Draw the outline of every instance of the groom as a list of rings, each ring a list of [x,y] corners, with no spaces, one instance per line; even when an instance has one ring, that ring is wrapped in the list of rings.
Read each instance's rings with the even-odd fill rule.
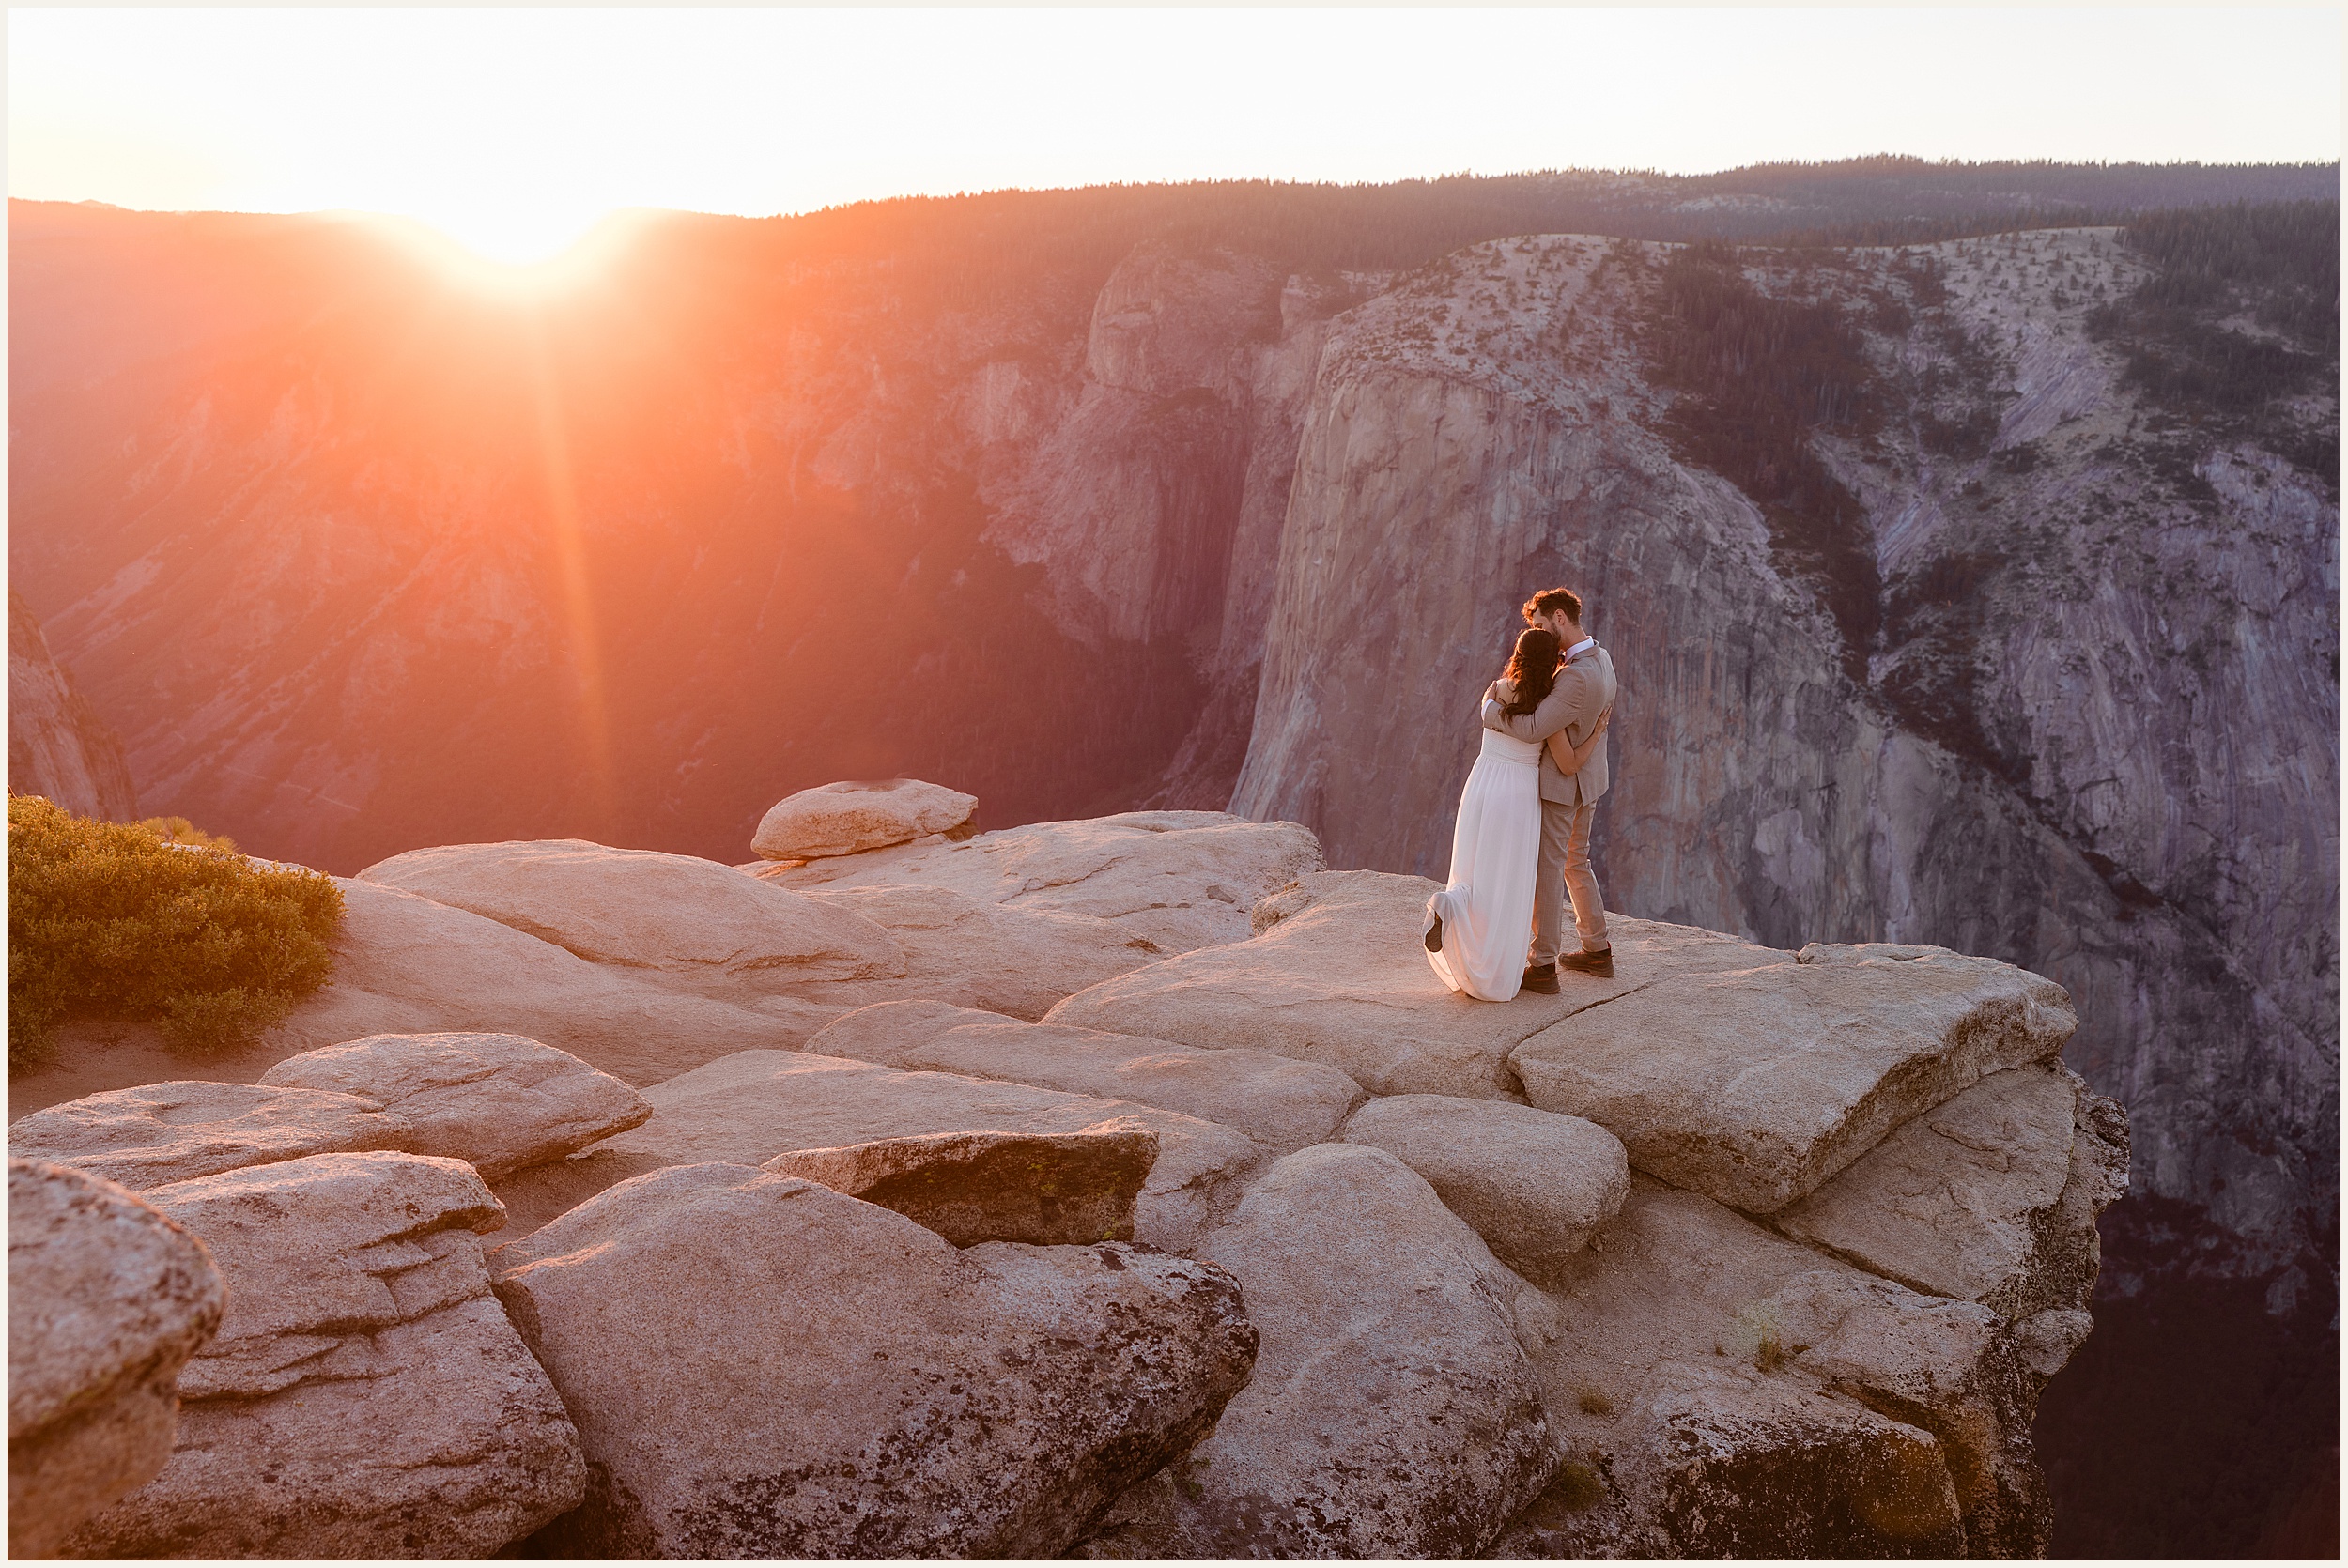
[[[1596,804],[1609,787],[1608,746],[1600,744],[1578,775],[1564,775],[1558,764],[1559,749],[1579,746],[1614,702],[1618,686],[1610,655],[1582,628],[1583,603],[1577,594],[1561,587],[1537,593],[1522,607],[1526,623],[1555,634],[1566,658],[1551,694],[1529,715],[1509,716],[1489,688],[1480,713],[1483,726],[1544,746],[1539,769],[1542,829],[1536,891],[1534,941],[1522,989],[1550,995],[1559,992],[1558,969],[1612,978],[1614,970],[1601,900],[1588,853]],[[1578,938],[1577,950],[1562,958],[1564,901],[1570,895]]]

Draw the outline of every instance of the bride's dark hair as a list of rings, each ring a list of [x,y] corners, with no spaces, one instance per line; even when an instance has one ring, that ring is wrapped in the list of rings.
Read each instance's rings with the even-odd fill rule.
[[[1515,682],[1516,699],[1504,706],[1504,712],[1513,717],[1531,714],[1553,689],[1562,650],[1557,638],[1546,629],[1532,627],[1520,634],[1504,677]]]

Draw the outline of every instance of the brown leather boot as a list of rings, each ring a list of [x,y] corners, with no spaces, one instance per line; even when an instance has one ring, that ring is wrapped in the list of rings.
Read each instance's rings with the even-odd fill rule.
[[[1557,964],[1550,964],[1526,967],[1520,986],[1522,991],[1544,994],[1557,994],[1559,990]]]
[[[1560,957],[1556,966],[1561,970],[1568,970],[1599,977],[1612,978],[1614,975],[1611,946],[1592,951],[1584,951]]]

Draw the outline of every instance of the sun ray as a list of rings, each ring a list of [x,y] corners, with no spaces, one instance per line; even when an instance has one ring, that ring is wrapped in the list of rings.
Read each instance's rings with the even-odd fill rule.
[[[576,476],[558,380],[543,319],[533,311],[528,315],[525,331],[550,534],[565,627],[579,684],[579,713],[587,751],[589,800],[595,833],[611,842],[618,828],[618,793],[597,621],[589,572]]]

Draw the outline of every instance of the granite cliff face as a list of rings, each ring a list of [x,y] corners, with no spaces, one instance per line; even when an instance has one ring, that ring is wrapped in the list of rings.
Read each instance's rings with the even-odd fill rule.
[[[1763,298],[1821,300],[1901,324],[1861,339],[1883,408],[1866,438],[1824,434],[1817,453],[1857,501],[1878,590],[1852,608],[1846,580],[1816,574],[1753,500],[1691,460],[1675,436],[1705,414],[1649,370],[1671,249],[1552,237],[1466,251],[1339,319],[1305,421],[1253,735],[1233,808],[1315,826],[1336,862],[1442,874],[1452,805],[1475,744],[1465,703],[1497,662],[1527,585],[1578,583],[1623,676],[1614,792],[1599,821],[1597,858],[1611,905],[1791,946],[1805,939],[1942,941],[2034,964],[2089,1001],[2071,1060],[2136,1113],[2139,1180],[2155,1193],[2203,1203],[2270,1268],[2296,1260],[2323,1229],[2337,1142],[2337,508],[2320,477],[2248,442],[2158,448],[2130,434],[2157,414],[2085,328],[2091,304],[2142,281],[2111,233],[2086,230],[1837,255],[1827,267],[1763,256],[1738,269]],[[1996,417],[1972,450],[1941,451],[1931,431],[1977,410]]]
[[[9,592],[8,694],[8,784],[13,792],[46,796],[70,811],[114,821],[129,821],[137,817],[136,795],[116,734],[101,720],[52,654],[39,621],[19,594]]]
[[[2135,1183],[2109,1294],[2172,1325],[2163,1362],[2258,1341],[2223,1376],[2267,1410],[2302,1376],[2325,1382],[2338,1218],[2338,601],[2337,407],[2321,389],[2271,399],[2269,426],[2250,433],[2149,376],[2110,305],[2150,292],[2147,263],[2108,231],[2083,230],[1880,251],[1699,262],[1683,249],[1555,238],[1479,247],[1338,319],[1305,420],[1253,734],[1232,808],[1313,824],[1337,862],[1442,875],[1453,798],[1475,743],[1460,699],[1497,666],[1528,587],[1568,581],[1585,591],[1628,692],[1614,726],[1615,788],[1600,816],[1596,854],[1611,907],[1794,945],[1806,939],[1938,941],[2037,968],[2078,996],[2085,1023],[2066,1058],[2133,1112]],[[1700,265],[1737,292],[1835,319],[1861,416],[1816,422],[1760,459],[1720,430],[1731,409],[1689,389],[1685,274]],[[2152,1373],[2134,1360],[2098,1376],[2113,1394]],[[2265,1312],[2204,1282],[2240,1278]],[[1735,364],[1756,380],[1774,369],[1765,350]],[[2237,342],[2267,331],[2238,306]],[[2131,1540],[2099,1524],[2095,1550]]]

